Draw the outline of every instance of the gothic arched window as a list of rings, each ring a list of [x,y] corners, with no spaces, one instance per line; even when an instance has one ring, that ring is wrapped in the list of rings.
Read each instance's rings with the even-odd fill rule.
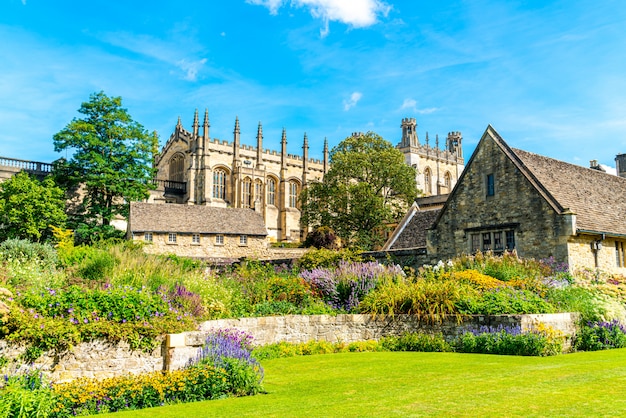
[[[432,176],[430,168],[427,167],[424,172],[424,183],[425,191],[424,189],[425,194],[430,195],[432,194]]]
[[[275,205],[276,203],[276,180],[272,178],[268,178],[267,183],[267,204],[270,205]]]
[[[289,184],[289,199],[288,206],[294,208],[296,208],[298,203],[298,195],[299,187],[298,183],[294,181],[290,181]]]
[[[169,181],[184,182],[184,156],[181,154],[175,154],[169,162]]]
[[[221,169],[215,169],[213,172],[213,198],[225,200],[226,196],[226,174],[225,170]]]
[[[247,177],[243,180],[242,187],[242,207],[244,208],[248,208],[252,207],[252,183],[251,178]]]
[[[449,192],[451,188],[451,176],[450,172],[446,172],[444,176],[444,183]]]

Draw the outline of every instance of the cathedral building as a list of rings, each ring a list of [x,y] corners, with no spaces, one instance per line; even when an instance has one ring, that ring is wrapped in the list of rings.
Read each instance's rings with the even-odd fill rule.
[[[263,138],[262,125],[258,125],[255,147],[241,143],[239,120],[235,120],[232,142],[211,139],[208,110],[201,127],[196,109],[191,131],[185,129],[179,120],[173,132],[155,161],[157,186],[148,201],[155,203],[167,203],[221,207],[248,208],[262,214],[270,241],[293,242],[300,241],[304,235],[300,222],[300,209],[299,194],[311,181],[321,181],[329,168],[329,156],[328,143],[324,141],[323,160],[310,159],[308,139],[304,133],[301,155],[287,154],[287,133],[283,128],[280,152],[263,149]],[[418,188],[427,196],[445,195],[452,189],[464,167],[461,146],[462,138],[460,132],[451,132],[447,137],[445,149],[439,149],[438,138],[434,147],[430,146],[427,134],[425,145],[420,144],[417,135],[415,118],[402,119],[402,139],[398,147],[405,156],[406,162],[416,168]]]

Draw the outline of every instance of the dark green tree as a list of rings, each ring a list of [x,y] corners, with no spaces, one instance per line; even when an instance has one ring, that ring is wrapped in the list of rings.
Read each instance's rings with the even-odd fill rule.
[[[74,119],[61,131],[53,136],[55,151],[72,150],[72,155],[69,160],[61,159],[55,162],[55,172],[59,182],[65,185],[67,189],[74,192],[76,206],[70,215],[71,225],[74,229],[79,240],[84,240],[115,235],[111,222],[117,217],[128,218],[130,201],[140,201],[148,197],[154,173],[152,162],[158,146],[158,139],[156,133],[150,134],[141,125],[133,120],[126,109],[122,108],[122,97],[109,97],[102,92],[91,94],[88,102],[83,103],[78,111],[83,117]]]
[[[368,250],[375,249],[384,243],[385,231],[401,218],[418,193],[415,177],[415,169],[405,163],[403,154],[389,142],[372,132],[360,135],[350,136],[337,145],[330,153],[331,167],[322,182],[311,183],[302,193],[302,222],[305,226],[316,228],[324,225],[333,229],[346,245]]]
[[[64,191],[56,185],[51,177],[47,177],[42,182],[24,172],[20,172],[0,184],[0,241],[14,238],[40,242],[49,240],[53,236],[51,226],[64,227],[66,222]]]

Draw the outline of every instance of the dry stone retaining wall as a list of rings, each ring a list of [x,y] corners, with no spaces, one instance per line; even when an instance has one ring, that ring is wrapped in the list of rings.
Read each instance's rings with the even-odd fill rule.
[[[254,336],[254,344],[261,345],[283,341],[297,343],[318,340],[347,343],[418,331],[435,333],[440,332],[450,341],[469,328],[484,326],[510,326],[519,325],[524,329],[531,329],[541,322],[568,335],[568,343],[576,332],[577,314],[561,313],[556,314],[479,316],[469,317],[460,324],[453,319],[437,325],[423,324],[414,316],[405,315],[387,316],[359,315],[342,315],[290,316],[215,320],[202,323],[198,331],[167,335],[160,347],[148,353],[131,350],[127,343],[111,343],[100,341],[79,344],[70,352],[59,353],[49,352],[38,359],[33,366],[48,374],[51,380],[57,382],[68,381],[82,377],[106,378],[130,373],[134,374],[162,370],[173,370],[181,368],[196,356],[198,349],[212,330],[228,328],[244,331]],[[6,367],[26,367],[17,360],[26,348],[9,345],[6,341],[0,341],[0,357],[16,360]]]

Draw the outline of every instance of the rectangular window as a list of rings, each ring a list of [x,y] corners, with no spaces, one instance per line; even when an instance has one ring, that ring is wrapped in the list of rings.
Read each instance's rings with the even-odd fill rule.
[[[290,182],[289,185],[289,207],[295,208],[297,207],[298,199],[298,185],[294,182]]]
[[[624,242],[616,241],[616,263],[617,267],[626,267],[626,254]]]
[[[473,253],[480,250],[480,235],[478,234],[472,234],[471,237],[471,249],[472,253]]]
[[[200,244],[200,235],[198,234],[193,234],[192,237],[192,243],[195,244]]]
[[[247,235],[240,235],[240,245],[247,245]]]
[[[486,195],[489,196],[493,196],[495,195],[495,191],[494,176],[493,174],[488,174],[486,178]]]
[[[152,232],[145,232],[144,235],[144,241],[148,242],[152,242],[153,241],[153,237]]]
[[[178,242],[176,240],[176,233],[169,233],[168,236],[168,243],[172,243],[171,244]]]
[[[482,247],[483,251],[486,251],[491,250],[491,233],[489,232],[487,232],[482,234]]]
[[[224,245],[224,236],[222,235],[217,235],[215,238],[215,244],[218,245]]]
[[[494,251],[501,251],[504,249],[502,239],[502,231],[497,231],[493,233],[493,247]]]
[[[276,181],[273,179],[269,179],[267,183],[267,203],[270,205],[275,205],[276,195]]]
[[[511,251],[515,249],[515,235],[513,230],[509,230],[505,232],[506,240],[506,250]]]

